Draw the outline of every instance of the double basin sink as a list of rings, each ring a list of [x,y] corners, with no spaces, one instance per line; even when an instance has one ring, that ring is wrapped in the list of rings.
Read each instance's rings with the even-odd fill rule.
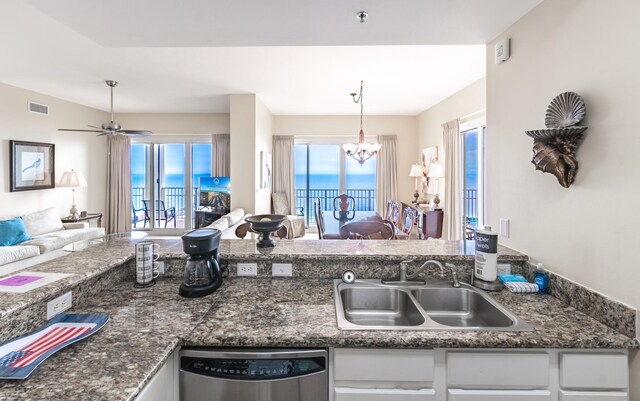
[[[533,331],[532,327],[482,291],[463,282],[459,288],[454,288],[450,282],[440,281],[413,284],[409,282],[398,285],[382,284],[380,280],[359,280],[351,285],[338,280],[334,281],[334,292],[338,322],[338,327],[343,330],[480,330],[503,331]]]

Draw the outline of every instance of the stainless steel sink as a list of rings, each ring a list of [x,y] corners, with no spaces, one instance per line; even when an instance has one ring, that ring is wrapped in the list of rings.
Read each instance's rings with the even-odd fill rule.
[[[504,331],[532,331],[533,328],[483,292],[463,282],[460,288],[453,288],[450,282],[439,281],[423,284],[395,286],[381,283],[380,280],[360,280],[353,284],[346,284],[339,280],[334,281],[334,294],[339,328],[345,330],[481,330]]]

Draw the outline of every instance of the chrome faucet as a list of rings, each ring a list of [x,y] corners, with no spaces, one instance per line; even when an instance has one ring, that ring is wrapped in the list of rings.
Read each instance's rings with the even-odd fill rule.
[[[434,265],[440,269],[440,277],[445,278],[445,268],[441,262],[434,260],[426,260],[413,274],[407,275],[408,268],[408,264],[412,263],[412,261],[402,261],[400,264],[400,276],[399,280],[383,280],[382,284],[399,285],[426,284],[426,283],[423,279],[414,279],[431,265]],[[446,265],[451,271],[452,275],[453,287],[458,288],[460,287],[460,285],[454,265],[447,263]]]

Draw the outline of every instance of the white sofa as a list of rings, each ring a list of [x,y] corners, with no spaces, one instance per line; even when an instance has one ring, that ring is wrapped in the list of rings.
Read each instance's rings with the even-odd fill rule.
[[[26,214],[21,216],[28,234],[32,239],[13,246],[0,246],[0,275],[6,274],[50,260],[65,254],[62,248],[74,242],[102,237],[105,233],[103,228],[90,228],[88,223],[67,223],[63,224],[55,208],[51,208],[40,211]]]
[[[208,226],[208,228],[213,228],[222,231],[221,239],[237,239],[239,238],[235,235],[235,231],[237,227],[245,222],[245,218],[251,216],[251,214],[245,214],[244,209],[238,208],[225,215]],[[251,238],[248,236],[244,238]]]

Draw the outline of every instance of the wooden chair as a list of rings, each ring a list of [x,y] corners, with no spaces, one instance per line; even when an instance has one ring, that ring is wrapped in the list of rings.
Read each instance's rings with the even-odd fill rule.
[[[137,210],[133,204],[132,205],[133,219],[133,224],[134,228],[137,228],[137,223],[138,223],[140,219],[139,212],[144,212],[142,218],[143,216],[143,228],[146,227],[147,222],[151,221],[150,220],[149,211],[146,206],[146,205],[143,200],[143,207],[138,209]]]
[[[249,223],[243,223],[236,228],[235,233],[236,236],[241,239],[244,239],[248,232],[260,235],[260,233],[252,230]],[[274,233],[278,238],[282,239],[287,237],[287,228],[283,225],[279,230]]]
[[[156,214],[155,218],[161,221],[164,220],[165,224],[164,223],[164,228],[166,228],[169,221],[173,220],[174,224],[174,228],[176,228],[176,220],[175,207],[166,208],[164,200],[157,200],[157,205]],[[147,210],[151,209],[149,207],[150,200],[142,200],[145,209]]]
[[[385,220],[392,222],[396,226],[398,222],[399,212],[399,208],[398,204],[391,199],[387,202],[387,207],[385,216]]]
[[[334,211],[355,211],[355,198],[346,194],[342,194],[334,198],[333,203],[334,207]]]
[[[324,234],[325,228],[322,210],[321,201],[319,197],[314,203],[314,207],[315,219],[318,230],[318,235],[320,240],[325,239],[343,239],[339,234]]]
[[[382,222],[370,221],[360,221],[356,222],[351,222],[344,225],[340,228],[340,234],[343,239],[362,239],[366,240],[371,239],[376,239],[389,240],[394,238],[394,230],[390,225]]]
[[[397,229],[396,236],[397,239],[409,239],[411,233],[414,225],[416,216],[415,213],[416,213],[414,209],[409,207],[403,207],[402,218],[398,225],[396,225]]]

